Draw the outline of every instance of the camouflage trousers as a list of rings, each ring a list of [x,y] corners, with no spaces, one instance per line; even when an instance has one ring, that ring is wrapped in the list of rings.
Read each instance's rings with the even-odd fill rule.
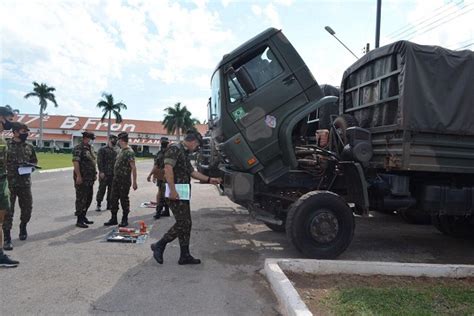
[[[98,204],[102,204],[101,203],[104,197],[106,190],[107,192],[106,200],[107,204],[107,209],[110,209],[110,203],[111,193],[112,189],[113,175],[106,175],[104,178],[99,180],[99,186],[98,191],[96,196],[96,200]]]
[[[22,224],[26,224],[30,221],[32,212],[32,208],[33,204],[31,188],[29,185],[25,187],[10,187],[10,207],[7,211],[3,225],[3,230],[11,230],[14,216],[16,199],[18,198],[19,205],[21,213],[20,220]]]
[[[85,216],[92,202],[93,196],[93,183],[83,183],[80,185],[75,185],[76,196],[76,200],[75,204],[76,210],[75,215],[78,216]]]
[[[121,179],[115,176],[112,183],[112,188],[110,200],[110,209],[112,214],[117,214],[119,207],[119,201],[122,208],[124,215],[128,215],[130,211],[130,204],[129,195],[131,184],[130,179]]]
[[[168,231],[164,236],[163,239],[170,243],[172,241],[178,237],[180,246],[189,246],[190,240],[190,236],[192,225],[190,210],[190,205],[189,201],[175,201],[167,200],[168,203],[172,211],[175,218],[176,222]]]
[[[168,205],[167,201],[165,197],[166,187],[166,182],[162,180],[158,180],[157,182],[158,192],[158,198],[157,205],[161,205],[163,206]]]

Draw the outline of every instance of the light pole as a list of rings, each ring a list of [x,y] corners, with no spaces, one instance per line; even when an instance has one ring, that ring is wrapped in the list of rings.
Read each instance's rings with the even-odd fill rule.
[[[356,59],[359,59],[358,56],[353,53],[344,43],[335,36],[335,32],[331,27],[327,26],[325,26],[325,30],[331,35],[347,49]]]

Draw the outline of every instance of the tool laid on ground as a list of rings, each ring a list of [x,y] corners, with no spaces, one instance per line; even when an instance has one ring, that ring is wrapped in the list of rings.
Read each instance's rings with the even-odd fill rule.
[[[119,227],[115,228],[106,236],[106,240],[109,242],[138,243],[139,244],[144,243],[148,236],[149,232],[148,228],[144,221],[139,221],[140,228],[131,228]]]

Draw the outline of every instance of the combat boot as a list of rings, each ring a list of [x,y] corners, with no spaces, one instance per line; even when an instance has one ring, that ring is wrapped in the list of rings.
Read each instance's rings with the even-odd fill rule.
[[[0,267],[12,267],[10,268],[17,267],[19,264],[19,262],[15,260],[10,259],[9,257],[0,250]]]
[[[169,207],[166,203],[165,201],[164,206],[164,210],[161,214],[161,216],[165,217],[169,217],[170,215]]]
[[[194,264],[200,264],[202,260],[198,259],[197,259],[190,255],[189,246],[182,246],[180,247],[181,251],[180,257],[178,263],[179,265]]]
[[[94,224],[94,222],[89,220],[88,219],[84,214],[83,218],[83,222],[86,224]]]
[[[117,218],[117,214],[112,213],[111,218],[108,222],[104,223],[104,226],[113,226],[118,224]]]
[[[128,214],[123,214],[121,222],[119,225],[119,227],[127,227],[128,225]]]
[[[3,249],[7,251],[13,250],[13,245],[11,241],[11,237],[10,230],[4,230],[4,240]]]
[[[82,215],[78,215],[80,216],[77,216],[77,220],[76,227],[83,228],[88,228],[89,226],[85,223]]]
[[[19,239],[22,240],[26,240],[28,235],[27,232],[27,228],[26,230],[27,224],[25,223],[21,223],[19,229]]]
[[[153,252],[153,256],[156,261],[160,264],[163,264],[163,254],[165,249],[168,242],[163,237],[161,240],[156,243],[151,245],[151,249]]]
[[[97,212],[101,212],[101,203],[99,202],[97,202],[97,206],[95,210]]]

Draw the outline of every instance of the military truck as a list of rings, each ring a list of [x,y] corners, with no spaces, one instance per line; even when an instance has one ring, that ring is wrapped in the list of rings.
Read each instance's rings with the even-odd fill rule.
[[[280,30],[269,28],[223,57],[212,76],[209,109],[210,145],[217,153],[212,160],[224,177],[224,192],[233,201],[247,208],[249,212],[273,230],[286,233],[292,244],[305,255],[312,258],[335,258],[351,244],[355,228],[354,214],[367,215],[369,209],[400,210],[406,215],[429,214],[437,228],[448,235],[463,236],[473,234],[474,182],[474,90],[471,86],[474,75],[474,60],[472,51],[456,52],[434,46],[424,46],[402,41],[373,50],[347,69],[343,76],[338,98],[336,88],[319,85],[299,54]]]

